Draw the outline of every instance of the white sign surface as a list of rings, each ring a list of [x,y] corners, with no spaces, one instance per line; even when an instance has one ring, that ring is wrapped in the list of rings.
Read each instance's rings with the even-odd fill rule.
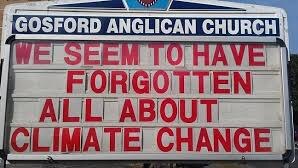
[[[59,42],[20,41],[12,44],[12,81],[12,128],[10,142],[10,152],[15,153],[38,153],[42,152],[69,153],[111,153],[115,152],[160,153],[263,153],[282,152],[274,143],[283,144],[279,137],[283,131],[277,126],[282,120],[280,54],[277,46],[258,43],[252,44],[232,43],[228,44],[216,43],[186,43],[180,42],[170,43],[140,42],[136,43],[128,42],[73,42],[69,41]]]

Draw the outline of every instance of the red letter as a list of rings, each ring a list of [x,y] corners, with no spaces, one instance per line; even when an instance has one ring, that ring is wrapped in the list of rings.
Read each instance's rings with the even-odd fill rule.
[[[202,52],[203,51],[198,51],[198,44],[194,44],[193,47],[193,65],[197,65],[199,64],[198,59],[198,57],[203,57],[204,59],[204,65],[207,66],[209,65],[209,44],[207,43],[208,44],[204,44],[204,51]]]
[[[193,151],[193,135],[192,128],[187,128],[187,133],[188,133],[187,137],[184,138],[182,137],[181,128],[176,128],[177,147],[177,151],[181,151],[182,149],[182,143],[186,143],[188,147],[188,151]]]
[[[169,88],[169,79],[168,75],[165,71],[161,70],[159,70],[154,74],[153,79],[153,87],[157,93],[165,93]],[[163,79],[164,83],[164,86],[161,88],[159,88],[158,82],[159,84],[159,80],[158,80],[160,76],[162,76],[164,80]]]
[[[82,70],[71,70],[67,71],[67,93],[73,93],[73,84],[81,84],[83,83],[83,79],[82,78],[78,79],[74,79],[74,76],[77,75],[81,75],[81,76],[85,75],[85,72]]]
[[[108,49],[113,48],[119,48],[119,44],[103,44],[103,62],[102,60],[103,65],[119,65],[119,61],[117,60],[110,60],[109,57],[114,57],[116,56],[117,58],[118,54],[118,51],[111,51]]]
[[[50,148],[49,147],[45,147],[39,146],[39,130],[41,129],[37,128],[33,128],[33,133],[32,148],[32,152],[49,152]]]
[[[270,138],[268,137],[261,137],[260,134],[270,134],[270,129],[254,129],[255,143],[255,151],[258,152],[272,152],[272,151],[271,147],[262,147],[261,144],[263,142],[268,142],[266,143],[270,142]]]
[[[59,151],[60,137],[60,128],[58,127],[59,128],[54,128],[53,143],[53,151],[55,152]]]
[[[262,44],[253,44],[248,46],[249,48],[249,65],[252,66],[265,66],[265,60],[261,61],[256,61],[255,58],[260,57],[264,57],[264,45]],[[262,49],[262,51],[260,52],[253,51],[256,49]]]
[[[125,71],[112,71],[111,74],[111,93],[116,93],[117,89],[116,90],[117,85],[119,85],[123,88],[122,89],[121,93],[128,93],[128,88],[127,84],[128,76]],[[117,79],[117,76],[120,76],[121,78],[122,79]]]
[[[197,107],[197,100],[192,100],[191,112],[192,112],[190,117],[187,117],[186,114],[186,109],[185,100],[183,100],[181,99],[179,104],[180,110],[180,115],[181,121],[185,122],[186,123],[192,123],[196,121],[197,117],[198,110]]]
[[[69,99],[63,99],[63,120],[61,121],[66,122],[78,122],[80,121],[80,117],[73,117],[69,116],[69,108],[70,110],[69,106],[70,102],[69,104]]]
[[[48,117],[50,118],[52,122],[57,122],[57,118],[56,117],[53,103],[52,99],[46,99],[45,103],[43,107],[41,116],[40,117],[39,122],[44,122],[46,117],[47,119]]]
[[[121,116],[119,120],[119,122],[124,122],[126,118],[130,118],[132,120],[130,121],[136,122],[136,118],[132,104],[130,99],[125,99],[121,114]]]
[[[135,72],[132,78],[132,86],[134,91],[139,94],[149,93],[149,86],[150,88],[149,83],[149,76],[146,72],[142,70],[139,70]],[[143,77],[144,79],[142,80],[141,78],[139,81],[139,77]],[[139,86],[139,85],[143,86],[141,89]]]
[[[140,133],[140,128],[124,128],[124,151],[140,151],[141,149],[141,147],[139,146],[130,146],[130,142],[138,142],[140,141],[140,137],[138,136],[131,136],[130,133]]]
[[[200,131],[198,139],[196,151],[201,151],[202,147],[206,147],[209,152],[213,151],[212,150],[212,147],[210,141],[208,133],[206,128],[201,128]]]
[[[104,128],[104,130],[105,134],[107,131],[110,135],[110,152],[115,152],[116,138],[116,133],[121,133],[121,128]]]
[[[139,63],[139,44],[131,44],[131,51],[130,53],[128,44],[124,43],[123,45],[122,43],[122,65],[138,65]]]
[[[89,150],[90,147],[94,147],[95,151],[100,151],[100,147],[98,141],[97,134],[95,128],[89,128],[88,134],[86,138],[85,144],[83,148],[83,150],[84,152]]]
[[[34,64],[50,64],[51,61],[49,60],[40,60],[40,56],[42,55],[46,55],[46,56],[50,57],[50,49],[52,48],[50,48],[47,50],[41,50],[41,47],[51,47],[51,44],[47,43],[36,43],[34,47]]]
[[[240,73],[241,72],[233,72],[234,89],[234,93],[237,94],[239,94],[239,86],[241,85],[242,88],[246,94],[251,94],[252,92],[251,76],[251,72],[245,72],[245,76],[246,80],[243,79]]]
[[[84,101],[86,101],[85,104],[86,102],[85,107],[85,121],[88,122],[100,122],[102,121],[102,117],[100,117],[92,116],[92,99],[88,98]]]
[[[214,83],[213,81],[214,88],[213,90],[215,94],[228,94],[230,93],[230,89],[229,88],[225,89],[220,88],[220,85],[225,85],[229,87],[230,87],[229,84],[229,79],[218,79],[221,77],[225,77],[229,78],[229,72],[227,71],[223,71],[219,72],[213,72],[213,77]]]
[[[212,114],[213,110],[212,109],[212,105],[216,105],[217,104],[217,100],[201,100],[200,102],[201,104],[205,104],[206,106],[206,110],[207,116],[206,114],[207,118],[207,122],[212,122]]]
[[[231,44],[230,47],[232,51],[232,53],[236,66],[241,66],[242,64],[242,62],[243,58],[246,45],[242,44],[240,46],[239,52],[237,52],[237,49],[235,44]]]
[[[225,137],[221,134],[220,130],[216,128],[213,129],[214,139],[214,152],[219,152],[219,145],[220,143],[223,147],[226,153],[227,152],[231,152],[231,140],[230,129],[226,128],[225,131]]]
[[[176,76],[180,77],[179,78],[179,83],[178,81],[179,85],[178,85],[179,87],[179,93],[185,93],[185,77],[190,75],[190,72],[188,71],[173,71],[173,75]]]
[[[21,146],[18,146],[17,142],[17,138],[20,133],[21,133],[24,135],[22,136],[29,137],[29,133],[27,129],[23,127],[20,128],[16,128],[18,129],[14,130],[13,134],[12,134],[10,143],[12,148],[13,148],[14,151],[19,152],[23,152],[27,150],[29,146],[29,143],[25,143]]]
[[[155,104],[154,100],[150,99],[139,99],[139,121],[142,122],[149,122],[154,120],[156,116],[156,111],[154,110],[155,106]],[[145,112],[146,113],[150,114],[147,116],[145,116]]]
[[[167,133],[168,135],[173,137],[174,135],[173,131],[169,128],[168,127],[164,127],[162,128],[158,131],[157,138],[157,144],[159,149],[163,152],[167,152],[171,151],[174,145],[174,143],[172,143],[172,142],[167,145],[169,146],[165,146],[162,141],[162,137],[164,133]]]
[[[100,60],[91,60],[90,57],[93,56],[98,56],[100,59],[99,51],[97,50],[98,51],[91,50],[89,49],[99,48],[100,46],[100,44],[96,43],[86,43],[84,46],[84,65],[98,65],[100,64]]]
[[[217,65],[218,62],[222,62],[222,64],[226,66],[228,64],[227,61],[226,56],[224,50],[222,46],[222,44],[217,44],[216,47],[213,60],[212,63],[212,65]]]
[[[61,152],[79,152],[81,147],[81,128],[74,128],[73,130],[72,137],[70,134],[70,128],[63,128],[62,133],[62,140],[61,144],[62,148]]]
[[[69,65],[76,65],[80,63],[81,61],[81,54],[77,51],[71,50],[71,49],[73,46],[75,50],[81,50],[81,48],[80,44],[73,42],[69,43],[68,42],[65,46],[65,53],[69,56],[64,57],[64,61]],[[68,58],[71,56],[74,58],[72,59]]]
[[[243,153],[247,152],[251,152],[251,146],[250,133],[247,129],[243,128],[240,128],[236,130],[234,136],[234,144],[237,151]],[[240,145],[240,137],[244,137],[241,139],[242,141]],[[246,137],[241,136],[241,135],[245,135]],[[245,145],[243,148],[243,144]]]
[[[183,51],[181,46],[177,43],[172,43],[174,44],[170,44],[167,50],[167,59],[170,64],[174,66],[177,65],[178,65],[182,62],[183,58]],[[177,60],[173,60],[173,56],[172,53],[174,48],[176,48],[177,52]]]
[[[159,50],[162,48],[164,48],[164,45],[163,44],[153,43],[148,45],[149,48],[153,48],[154,50],[154,65],[159,65]]]
[[[29,62],[31,52],[32,48],[32,44],[30,43],[26,43],[20,42],[22,43],[18,43],[14,46],[16,46],[16,63],[19,64],[28,64]]]
[[[94,93],[101,93],[105,91],[107,83],[107,78],[105,72],[100,70],[96,70],[92,73],[90,81],[91,88]],[[100,76],[100,81],[101,83],[100,87],[97,87],[96,84],[98,80],[97,79],[98,76]]]
[[[197,76],[198,78],[198,92],[201,93],[205,93],[204,90],[205,92],[204,84],[205,80],[204,82],[204,77],[210,76],[209,75],[209,71],[193,71],[193,76]]]
[[[170,123],[168,122],[172,122],[176,119],[178,112],[177,105],[173,99],[169,98],[163,100],[160,106],[160,113],[161,117],[163,120],[164,121]],[[169,118],[166,114],[166,109],[170,110],[171,109],[166,108],[168,104],[169,106],[170,104],[170,106],[172,110],[171,116]]]

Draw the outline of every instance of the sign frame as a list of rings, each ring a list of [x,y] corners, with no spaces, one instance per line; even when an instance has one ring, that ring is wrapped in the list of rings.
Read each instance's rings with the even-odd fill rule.
[[[47,160],[51,158],[54,160],[177,160],[174,158],[179,158],[179,160],[244,160],[285,160],[289,162],[294,161],[294,147],[293,134],[292,109],[289,98],[287,62],[289,61],[289,55],[288,50],[289,46],[287,28],[287,17],[284,10],[277,8],[258,6],[234,3],[215,1],[209,3],[213,5],[218,5],[223,4],[232,8],[243,9],[234,11],[230,10],[225,11],[221,10],[212,10],[208,11],[204,10],[181,10],[174,11],[169,8],[165,11],[161,11],[155,10],[151,11],[145,10],[130,10],[125,1],[123,1],[127,9],[126,10],[112,9],[97,9],[89,8],[85,9],[79,8],[63,8],[63,4],[73,3],[75,1],[59,1],[59,3],[49,2],[39,2],[9,5],[5,8],[4,17],[1,50],[1,57],[4,61],[2,69],[1,90],[0,119],[0,149],[4,159],[15,161],[22,161],[27,160],[36,161]],[[215,42],[255,42],[274,43],[280,45],[281,59],[282,75],[283,108],[285,141],[285,147],[286,153],[280,154],[260,155],[262,156],[250,154],[234,155],[228,155],[212,154],[212,158],[210,155],[199,154],[195,155],[191,154],[128,154],[84,154],[62,155],[45,154],[35,155],[20,155],[7,153],[7,132],[9,123],[7,123],[7,104],[9,100],[7,99],[9,74],[11,55],[10,51],[12,42],[16,40],[31,40],[36,38],[40,40],[85,40],[90,41],[94,40],[123,41],[174,41],[179,42],[186,41]],[[121,13],[128,17],[132,15],[140,17],[195,17],[214,17],[222,15],[235,17],[244,18],[256,18],[260,15],[265,18],[277,18],[280,20],[279,24],[280,32],[280,36],[260,37],[250,37],[246,36],[242,37],[236,37],[232,36],[228,37],[220,36],[215,37],[207,36],[192,36],[188,37],[184,36],[151,36],[147,35],[139,36],[120,35],[118,36],[104,35],[98,36],[72,35],[55,35],[39,34],[35,35],[29,34],[12,34],[12,19],[13,15],[50,15],[54,16],[58,11],[60,15],[68,16],[71,13],[78,16],[96,16],[101,15],[112,16],[117,16]],[[57,8],[54,6],[61,5]]]

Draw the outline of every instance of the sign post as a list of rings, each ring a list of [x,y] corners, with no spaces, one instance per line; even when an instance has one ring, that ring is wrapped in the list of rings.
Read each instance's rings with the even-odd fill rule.
[[[4,23],[5,28],[1,55],[4,60],[1,93],[1,147],[10,161],[45,160],[50,157],[54,160],[178,160],[192,161],[215,160],[291,160],[293,153],[292,116],[289,103],[287,78],[288,42],[286,16],[281,9],[224,2],[207,2],[168,0],[144,0],[126,1],[111,0],[94,2],[84,1],[79,3],[71,1],[51,2],[40,2],[11,5],[6,8]]]

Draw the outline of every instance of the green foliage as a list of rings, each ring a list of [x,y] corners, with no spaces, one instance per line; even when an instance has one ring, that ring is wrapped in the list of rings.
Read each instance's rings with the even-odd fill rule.
[[[289,68],[288,66],[289,72],[289,82],[290,86],[291,98],[293,102],[294,117],[294,121],[295,125],[298,125],[298,54],[291,54],[291,62],[289,64]]]

